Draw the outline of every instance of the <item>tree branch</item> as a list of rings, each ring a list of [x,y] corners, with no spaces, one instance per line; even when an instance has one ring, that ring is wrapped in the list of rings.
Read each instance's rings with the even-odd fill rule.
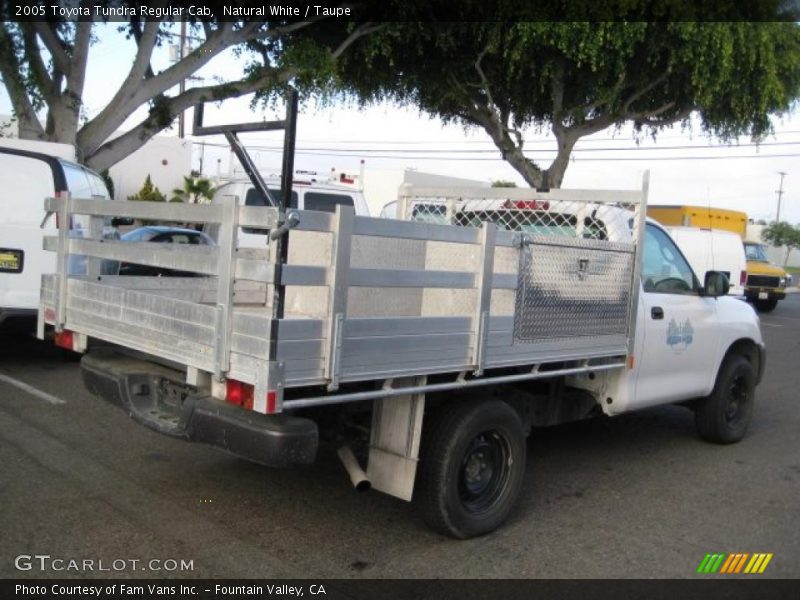
[[[261,76],[236,82],[229,82],[215,85],[192,88],[177,96],[164,99],[159,106],[158,115],[152,113],[135,127],[122,135],[107,142],[86,158],[86,164],[100,171],[106,169],[142,146],[154,135],[163,129],[163,120],[167,115],[171,120],[182,111],[202,102],[234,98],[254,92],[267,86],[288,81],[296,74],[294,70],[279,71],[271,70]]]
[[[68,73],[70,66],[69,61],[69,57],[62,42],[53,28],[51,23],[40,21],[33,21],[31,25],[44,44],[50,54],[57,69],[62,73]]]
[[[144,44],[140,46],[135,59],[136,72],[131,72],[110,103],[88,124],[82,128],[78,135],[79,145],[84,148],[88,156],[93,155],[101,146],[137,108],[161,94],[198,70],[234,42],[232,34],[232,23],[226,21],[208,37],[205,42],[184,58],[164,71],[148,79],[143,79],[154,45]],[[154,36],[157,32],[150,32]]]
[[[640,118],[634,120],[638,123],[652,127],[661,127],[682,121],[690,116],[694,109],[691,107],[687,107],[667,119],[663,119],[655,121],[648,118]],[[657,109],[659,114],[664,112],[669,109],[661,106],[661,109]],[[650,116],[658,116],[654,113],[650,113]]]
[[[136,21],[131,21],[130,25],[133,37],[137,45],[137,52],[135,58],[128,75],[120,90],[130,81],[138,82],[143,78],[150,78],[154,76],[151,64],[151,56],[157,40],[157,35],[162,22],[147,20],[144,25],[144,31],[140,27],[140,22]]]
[[[370,23],[369,22],[361,25],[354,30],[331,54],[334,59],[339,58],[349,46],[351,46],[355,41],[364,36],[368,35],[386,27],[386,23],[376,24]]]
[[[83,93],[87,63],[93,23],[89,21],[78,21],[75,39],[69,69],[67,72],[67,91],[71,92],[79,103]]]
[[[42,61],[41,52],[36,37],[36,33],[31,23],[24,22],[19,24],[23,34],[22,36],[25,50],[25,54],[28,59],[30,71],[37,83],[37,87],[41,90],[48,104],[52,103],[61,91],[55,88],[55,83],[48,72],[43,60]]]
[[[631,95],[623,104],[622,109],[622,114],[628,113],[632,104],[663,82],[668,78],[669,74],[665,72],[636,92]]]
[[[43,138],[45,134],[21,77],[21,66],[16,55],[14,43],[7,29],[7,24],[0,24],[0,74],[7,90],[20,127],[19,136],[24,139]]]

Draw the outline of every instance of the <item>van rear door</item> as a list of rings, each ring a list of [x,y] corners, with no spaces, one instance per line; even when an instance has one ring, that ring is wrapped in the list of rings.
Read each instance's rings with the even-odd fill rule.
[[[46,161],[27,155],[0,152],[0,187],[3,191],[2,209],[0,213],[0,312],[0,321],[4,315],[17,314],[35,310],[39,304],[39,297],[41,273],[55,271],[55,257],[53,253],[45,252],[42,247],[44,235],[52,235],[55,228],[55,219],[49,220],[44,230],[40,228],[44,214],[44,198],[53,196],[55,192],[54,176],[51,165]]]

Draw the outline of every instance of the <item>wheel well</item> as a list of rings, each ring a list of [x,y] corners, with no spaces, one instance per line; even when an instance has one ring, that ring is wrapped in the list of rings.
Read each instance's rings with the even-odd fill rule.
[[[728,349],[719,367],[731,356],[739,354],[744,357],[749,361],[753,368],[754,373],[760,373],[760,364],[761,356],[756,343],[749,339],[740,339],[733,343]]]

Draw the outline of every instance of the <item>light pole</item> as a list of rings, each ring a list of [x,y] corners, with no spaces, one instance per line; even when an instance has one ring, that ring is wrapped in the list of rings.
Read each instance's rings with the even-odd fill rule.
[[[182,20],[180,24],[180,42],[178,56],[179,56],[178,61],[179,63],[184,57],[186,38],[186,22]],[[178,137],[182,140],[184,137],[184,132],[185,128],[184,123],[184,111],[180,111],[179,118]],[[179,86],[179,95],[185,93],[185,79],[181,78]]]

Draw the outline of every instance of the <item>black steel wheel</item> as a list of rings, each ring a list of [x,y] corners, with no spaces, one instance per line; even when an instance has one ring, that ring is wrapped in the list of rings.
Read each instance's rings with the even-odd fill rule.
[[[526,444],[524,428],[518,414],[506,403],[496,400],[467,400],[451,402],[440,410],[439,414],[423,425],[423,444],[416,500],[420,504],[424,519],[435,530],[450,536],[463,539],[485,534],[495,529],[505,521],[518,499],[524,477],[526,457]]]
[[[742,355],[732,355],[725,360],[718,374],[714,389],[710,395],[697,403],[695,419],[699,435],[707,441],[724,444],[737,442],[744,437],[752,417],[755,395],[755,375],[752,364]]]

